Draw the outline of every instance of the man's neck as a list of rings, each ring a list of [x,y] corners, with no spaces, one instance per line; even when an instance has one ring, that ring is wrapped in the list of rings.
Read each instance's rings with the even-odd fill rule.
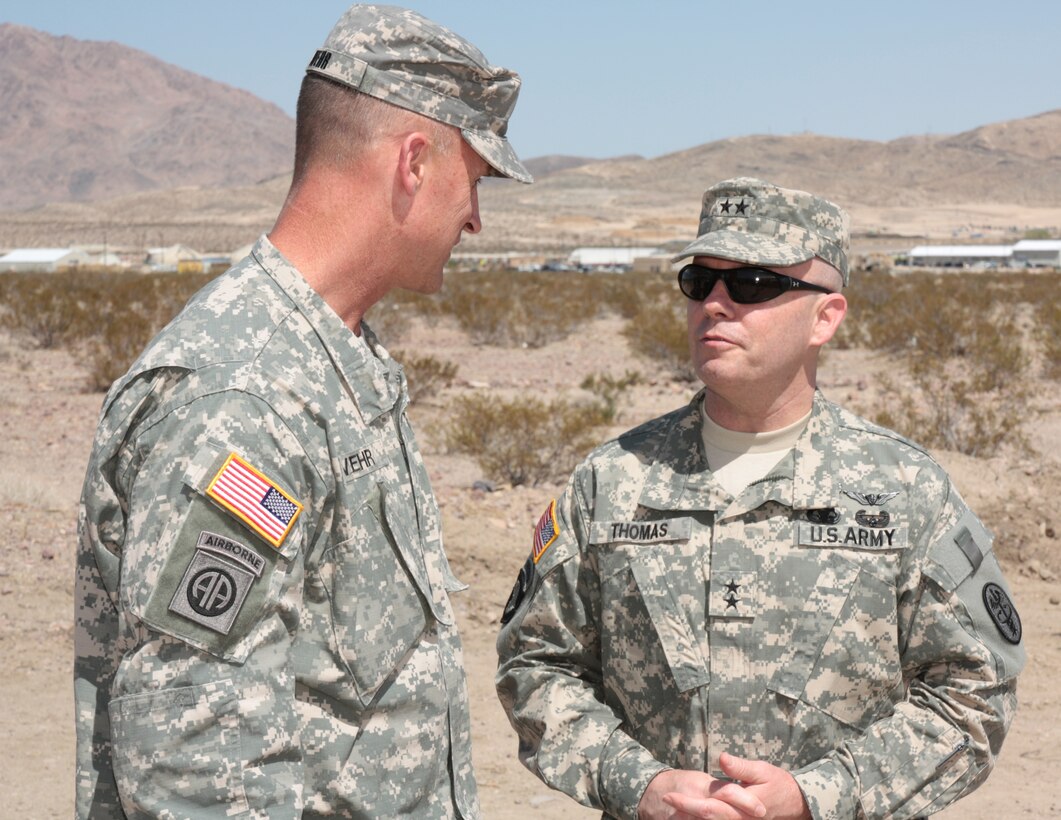
[[[743,395],[737,401],[726,398],[708,388],[704,397],[704,410],[711,420],[720,426],[731,431],[757,433],[779,430],[797,422],[809,413],[813,405],[814,387],[808,385],[806,389],[778,397],[772,401],[756,400],[756,396]]]
[[[382,283],[384,279],[379,268],[380,260],[388,258],[375,237],[382,235],[369,212],[361,211],[356,228],[349,221],[350,203],[341,202],[342,208],[320,208],[324,195],[313,201],[313,192],[302,191],[289,197],[268,238],[353,332],[360,334],[360,323],[364,315],[385,293]],[[312,203],[307,207],[301,207],[308,199]]]

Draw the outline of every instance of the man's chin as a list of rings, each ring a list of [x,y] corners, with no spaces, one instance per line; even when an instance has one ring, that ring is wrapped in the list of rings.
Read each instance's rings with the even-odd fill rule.
[[[408,286],[404,289],[406,290],[424,295],[431,295],[437,293],[441,290],[444,279],[444,273],[440,270],[437,274],[431,277],[425,277],[425,279],[413,285]]]

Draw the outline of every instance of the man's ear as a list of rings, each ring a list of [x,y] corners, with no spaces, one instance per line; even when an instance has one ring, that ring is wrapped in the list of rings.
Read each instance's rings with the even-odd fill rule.
[[[414,131],[404,137],[399,147],[398,170],[398,183],[402,190],[410,197],[414,196],[422,185],[426,172],[426,159],[430,143],[428,136],[421,131]]]
[[[810,342],[812,346],[820,347],[830,341],[836,332],[847,311],[847,298],[840,293],[831,293],[821,297],[817,306]]]

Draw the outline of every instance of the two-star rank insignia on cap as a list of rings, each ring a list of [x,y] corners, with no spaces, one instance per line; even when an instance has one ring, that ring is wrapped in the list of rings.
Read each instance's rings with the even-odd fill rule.
[[[532,556],[535,564],[539,561],[546,550],[555,540],[559,533],[559,529],[556,517],[556,502],[554,498],[540,519],[536,527],[534,535]]]
[[[206,494],[238,517],[252,530],[276,548],[280,547],[304,507],[283,491],[277,484],[233,452],[207,487]]]

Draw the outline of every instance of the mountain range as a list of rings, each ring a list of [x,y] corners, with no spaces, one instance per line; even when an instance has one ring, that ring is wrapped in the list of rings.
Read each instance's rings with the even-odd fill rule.
[[[179,69],[126,46],[57,37],[20,26],[0,24],[0,105],[10,125],[0,131],[0,221],[0,246],[100,242],[150,245],[183,242],[202,249],[231,248],[249,241],[271,225],[288,186],[293,148],[293,121],[278,108],[245,92]],[[1014,238],[1033,226],[1061,236],[1061,113],[1059,109],[1020,119],[990,124],[959,134],[910,136],[883,142],[816,135],[754,135],[718,140],[654,158],[627,156],[602,160],[565,156],[538,157],[526,161],[538,180],[531,186],[499,181],[481,188],[484,231],[461,244],[464,251],[559,249],[588,244],[643,245],[688,239],[696,226],[702,190],[720,179],[747,175],[829,196],[850,209],[860,237]]]
[[[0,105],[5,125],[0,130],[0,210],[32,207],[51,202],[95,200],[132,193],[191,185],[239,185],[257,182],[289,169],[294,145],[294,120],[276,106],[247,92],[202,77],[115,42],[84,41],[12,24],[0,24]]]

